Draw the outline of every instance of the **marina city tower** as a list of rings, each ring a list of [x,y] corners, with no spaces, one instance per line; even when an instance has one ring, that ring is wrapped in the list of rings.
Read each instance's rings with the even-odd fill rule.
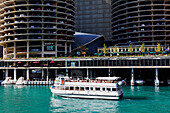
[[[3,47],[3,58],[12,58],[14,59],[19,58],[42,57],[40,58],[47,57],[53,57],[64,56],[71,52],[71,43],[73,42],[74,26],[74,0],[0,0],[0,30],[1,28],[0,35],[0,43]]]
[[[135,45],[140,45],[145,42],[145,45],[157,45],[157,43],[161,43],[160,44],[165,46],[170,44],[170,1],[168,0],[112,0],[112,22],[113,37],[113,41],[115,44],[124,45],[129,45],[127,44],[132,43]]]

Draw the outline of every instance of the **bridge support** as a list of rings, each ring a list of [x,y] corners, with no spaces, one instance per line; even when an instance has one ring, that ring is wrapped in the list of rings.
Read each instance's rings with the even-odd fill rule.
[[[131,74],[131,86],[134,86],[135,85],[134,74],[134,69],[132,67]]]
[[[158,69],[156,68],[155,81],[155,86],[158,87],[159,87],[159,83],[158,74]]]

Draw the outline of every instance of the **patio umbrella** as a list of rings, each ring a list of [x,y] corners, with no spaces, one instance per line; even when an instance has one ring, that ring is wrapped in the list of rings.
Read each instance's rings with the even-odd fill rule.
[[[162,54],[167,54],[167,52],[162,52]]]
[[[40,63],[36,61],[34,62],[32,63]]]
[[[94,53],[94,55],[98,55],[98,53]]]
[[[52,63],[56,63],[53,61],[49,62]]]
[[[18,64],[19,62],[19,64],[23,62],[19,61]]]

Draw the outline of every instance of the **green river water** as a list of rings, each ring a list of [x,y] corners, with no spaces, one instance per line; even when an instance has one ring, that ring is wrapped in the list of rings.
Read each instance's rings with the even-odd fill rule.
[[[137,86],[133,87],[127,86],[128,87],[123,87],[124,95],[123,99],[119,101],[98,100],[78,99],[69,99],[57,97],[52,95],[50,91],[49,86],[0,86],[0,113],[47,113],[62,112],[71,113],[69,112],[78,113],[83,113],[81,112],[90,113],[107,113],[105,112],[112,113],[170,113],[170,87],[162,87],[156,88],[153,86]]]

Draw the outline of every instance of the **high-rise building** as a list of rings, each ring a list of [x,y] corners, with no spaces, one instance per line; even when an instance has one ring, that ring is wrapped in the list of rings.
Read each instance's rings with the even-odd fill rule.
[[[38,0],[1,0],[0,3],[0,44],[3,46],[4,50],[3,52],[4,58],[18,58],[41,57],[52,57],[63,56],[70,52],[71,52],[71,43],[73,42],[74,26],[74,0]]]
[[[144,45],[157,45],[157,43],[159,43],[166,46],[166,45],[170,44],[170,10],[170,5],[169,7],[170,1],[168,0],[112,0],[112,8],[113,36],[113,40],[115,44],[124,45],[128,45],[129,43],[133,43],[134,45],[138,45],[144,43],[146,44]]]
[[[76,8],[75,15],[76,19],[75,20],[76,26],[75,24],[76,31],[81,32],[91,33],[95,34],[104,35],[106,40],[111,40],[112,36],[111,18],[111,0],[75,0],[75,10]]]

